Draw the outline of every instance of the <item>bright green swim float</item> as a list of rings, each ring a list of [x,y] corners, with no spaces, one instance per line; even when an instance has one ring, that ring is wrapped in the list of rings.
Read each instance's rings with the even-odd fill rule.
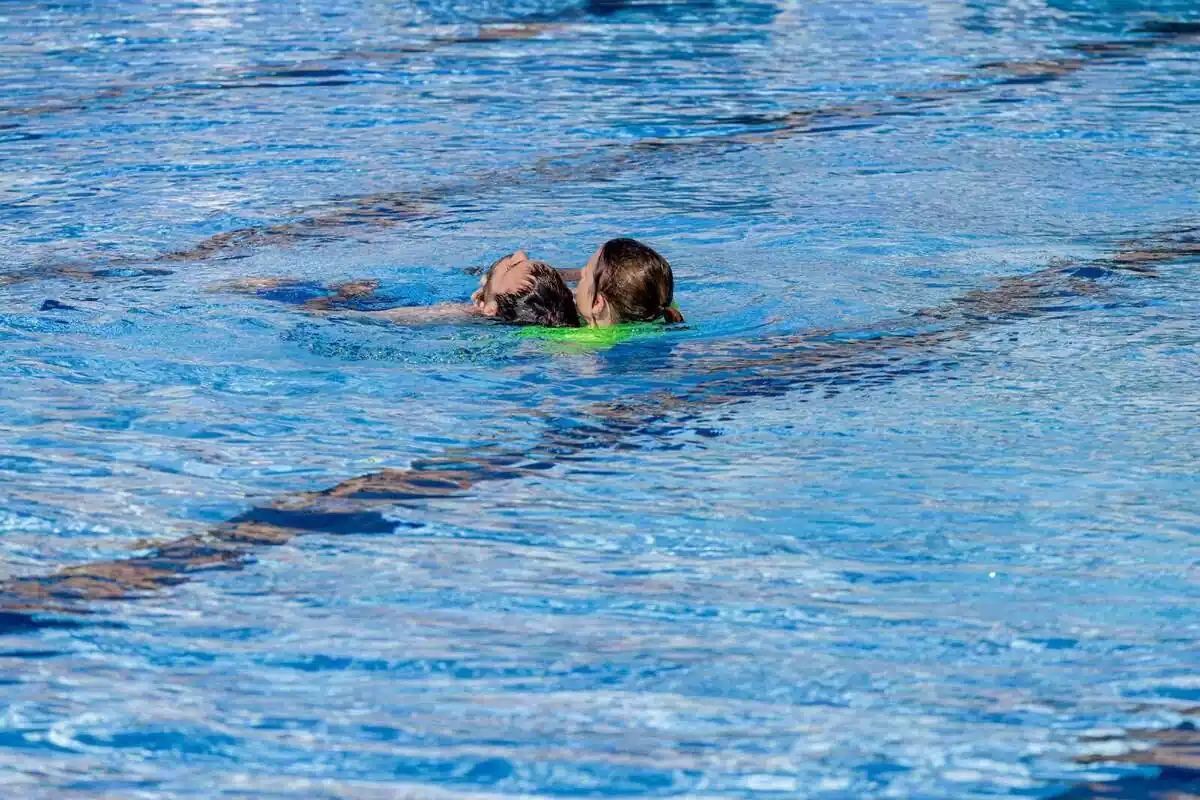
[[[574,328],[531,326],[522,327],[517,332],[520,337],[542,341],[550,349],[561,353],[578,354],[606,350],[622,342],[635,338],[641,338],[663,334],[666,330],[666,326],[657,322],[641,322],[614,325],[609,327],[590,327]]]

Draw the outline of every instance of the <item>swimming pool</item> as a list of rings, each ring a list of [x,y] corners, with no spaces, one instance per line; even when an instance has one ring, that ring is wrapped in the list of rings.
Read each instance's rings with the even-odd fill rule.
[[[506,0],[407,3],[127,2],[5,5],[0,112],[0,333],[2,702],[0,795],[18,797],[500,797],[504,796],[921,797],[1052,796],[1075,784],[1139,773],[1133,766],[1084,759],[1129,747],[1099,736],[1195,719],[1198,674],[1200,209],[1196,209],[1200,36],[1193,3],[1112,0],[865,2],[681,2]],[[229,280],[268,275],[320,282],[375,277],[415,303],[466,298],[475,268],[518,246],[566,268],[614,235],[637,235],[671,259],[686,326],[597,348],[568,348],[491,325],[409,328],[306,316],[289,304],[213,290]]]

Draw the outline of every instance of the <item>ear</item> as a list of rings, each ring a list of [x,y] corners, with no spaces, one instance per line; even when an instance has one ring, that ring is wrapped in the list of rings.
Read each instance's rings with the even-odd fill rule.
[[[498,305],[494,299],[490,299],[479,306],[484,316],[495,317],[498,313]]]
[[[526,261],[529,260],[526,252],[522,249],[517,249],[510,257],[514,263],[518,263],[522,261]]]
[[[592,315],[598,326],[603,327],[612,326],[615,322],[612,309],[603,294],[597,293],[593,300],[592,311]]]

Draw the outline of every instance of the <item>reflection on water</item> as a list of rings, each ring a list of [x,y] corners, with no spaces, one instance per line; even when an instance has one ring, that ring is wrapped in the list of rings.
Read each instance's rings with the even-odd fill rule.
[[[1081,763],[1104,763],[1117,762],[1148,766],[1152,771],[1128,776],[1116,781],[1091,783],[1075,787],[1057,797],[1063,800],[1088,800],[1100,798],[1127,798],[1133,800],[1167,800],[1194,797],[1200,789],[1200,736],[1195,725],[1189,722],[1176,727],[1163,730],[1140,731],[1127,735],[1089,738],[1087,745],[1098,752],[1079,758]]]
[[[1083,265],[1071,264],[1001,281],[993,287],[973,291],[941,307],[916,312],[917,320],[936,320],[940,325],[920,333],[905,332],[903,322],[857,333],[816,332],[795,336],[724,342],[716,349],[702,343],[688,348],[686,367],[676,375],[670,368],[657,371],[676,387],[630,400],[587,405],[572,418],[545,417],[542,441],[525,452],[507,453],[470,449],[436,459],[422,459],[407,470],[390,469],[347,480],[330,489],[282,498],[244,513],[205,534],[186,537],[155,548],[145,557],[70,567],[53,576],[19,580],[5,586],[6,612],[86,612],[86,607],[62,602],[129,598],[186,580],[189,573],[204,569],[238,567],[256,547],[284,544],[298,534],[315,532],[331,534],[392,532],[399,524],[382,512],[397,505],[438,498],[460,497],[470,502],[468,490],[482,481],[506,481],[536,474],[585,451],[616,448],[642,434],[664,443],[691,425],[703,425],[712,407],[791,392],[834,392],[857,387],[868,388],[939,368],[947,344],[967,339],[976,328],[1076,309],[1080,299],[1111,300],[1098,281],[1122,269],[1145,275],[1145,265],[1200,254],[1200,242],[1188,240],[1200,227],[1182,227]],[[24,628],[35,621],[14,615],[10,622]]]
[[[590,143],[587,152],[558,154],[538,161],[530,168],[485,171],[440,187],[423,189],[419,195],[381,193],[349,198],[292,222],[220,232],[189,248],[164,254],[162,261],[192,261],[220,257],[229,250],[231,258],[258,247],[327,241],[344,235],[343,229],[364,225],[394,225],[436,213],[437,204],[452,196],[515,186],[525,182],[562,183],[579,179],[581,171],[607,171],[631,166],[639,151],[703,147],[706,155],[734,146],[770,142],[799,134],[836,133],[874,127],[884,118],[925,114],[956,95],[981,93],[1005,85],[1045,83],[1076,72],[1088,64],[1147,51],[1154,47],[1197,35],[1194,23],[1151,21],[1132,31],[1137,38],[1122,41],[1077,43],[1066,46],[1085,57],[995,61],[973,65],[973,69],[996,80],[974,81],[971,75],[948,75],[941,78],[948,88],[902,93],[879,105],[836,106],[763,114],[743,114],[706,120],[712,126],[747,130],[697,136],[693,133],[672,137],[642,137],[631,143]],[[561,23],[483,25],[474,37],[437,37],[424,46],[404,48],[401,53],[428,52],[439,47],[525,38],[556,30]],[[244,74],[245,79],[297,78],[298,84],[259,83],[265,87],[344,85],[352,81],[313,80],[355,74],[350,70],[311,66],[295,66],[287,68],[255,69]],[[46,265],[30,272],[6,274],[5,281],[62,275],[82,277],[81,270]],[[39,109],[9,108],[11,114],[85,109],[85,103]],[[381,52],[340,54],[340,58],[377,62]],[[230,84],[215,84],[214,92],[236,88]],[[595,157],[597,148],[610,152],[597,163]],[[610,13],[618,7],[605,5],[603,11],[592,13]],[[106,271],[95,271],[90,274],[103,277]],[[108,89],[104,96],[118,96]]]
[[[106,9],[38,4],[7,10],[0,154],[5,160],[0,326],[6,503],[0,509],[6,717],[0,744],[11,790],[25,796],[557,796],[1169,796],[1194,791],[1195,642],[1197,318],[1194,127],[1199,39],[1189,6],[1130,3],[501,2],[364,5],[334,1],[290,9],[228,1],[151,6],[131,0]],[[561,266],[578,266],[598,241],[618,233],[647,238],[672,259],[688,326],[602,350],[562,352],[498,326],[406,328],[306,316],[294,308],[210,287],[265,274],[323,283],[357,279],[424,301],[463,299],[471,267],[519,244]]]

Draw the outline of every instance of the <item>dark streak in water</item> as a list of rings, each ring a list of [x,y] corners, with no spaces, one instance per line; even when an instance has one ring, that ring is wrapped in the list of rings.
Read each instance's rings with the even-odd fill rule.
[[[309,80],[293,83],[284,83],[261,80],[244,82],[231,82],[215,84],[217,88],[223,91],[246,89],[272,89],[306,87],[333,87],[351,85],[357,81],[349,79],[337,79],[335,80]]]
[[[172,275],[174,271],[157,267],[135,267],[127,266],[90,269],[73,265],[55,265],[51,264],[30,268],[18,273],[0,274],[0,287],[36,280],[44,280],[65,278],[80,281],[92,281],[102,279],[123,279],[149,277],[159,277]]]
[[[416,462],[409,470],[386,470],[346,481],[330,489],[287,497],[253,509],[209,531],[157,546],[143,557],[73,566],[50,576],[15,579],[0,584],[0,634],[41,626],[44,614],[90,614],[87,604],[106,600],[133,599],[188,581],[195,573],[215,569],[239,569],[251,560],[255,549],[280,545],[305,532],[370,534],[392,532],[401,524],[385,518],[381,512],[400,503],[464,495],[467,489],[481,481],[515,478],[544,467],[517,456],[464,453],[443,459],[429,459]],[[60,617],[46,620],[47,624],[62,624]]]
[[[280,545],[303,533],[348,534],[390,533],[399,527],[421,527],[391,519],[387,512],[397,507],[418,508],[427,500],[458,498],[470,502],[470,490],[479,483],[535,476],[555,466],[591,459],[595,451],[644,447],[673,448],[679,433],[711,429],[705,420],[713,409],[792,392],[829,396],[848,390],[884,386],[900,377],[953,370],[956,358],[943,347],[970,337],[978,329],[1072,309],[1065,299],[1099,295],[1105,289],[1093,279],[1119,274],[1153,276],[1146,264],[1200,255],[1200,226],[1186,225],[1148,241],[1130,242],[1113,256],[1084,264],[1060,264],[1028,276],[1003,279],[993,287],[971,292],[937,308],[921,311],[908,318],[842,337],[832,330],[746,341],[708,343],[695,352],[685,352],[685,366],[662,371],[675,388],[626,401],[594,404],[569,417],[546,415],[542,442],[524,452],[451,452],[442,457],[417,460],[407,469],[388,469],[344,481],[329,489],[285,497],[252,509],[209,531],[155,547],[146,556],[70,567],[50,576],[25,578],[0,583],[0,610],[9,615],[0,621],[0,631],[35,623],[44,614],[89,613],[95,601],[137,598],[189,580],[194,573],[212,569],[239,569],[262,547]]]
[[[1137,32],[1163,35],[1172,37],[1193,36],[1200,36],[1200,21],[1166,20],[1155,20],[1146,22],[1138,28]]]
[[[672,383],[678,388],[619,403],[598,403],[571,417],[548,416],[541,443],[523,452],[473,451],[417,460],[407,469],[388,469],[350,479],[328,489],[281,498],[252,509],[208,531],[154,547],[145,556],[80,565],[46,576],[0,582],[0,634],[105,621],[94,616],[100,601],[138,599],[186,582],[206,570],[240,570],[263,548],[280,546],[305,533],[366,535],[392,533],[399,527],[420,528],[423,523],[396,521],[391,513],[396,507],[416,508],[433,499],[474,502],[471,490],[482,482],[516,480],[592,460],[599,451],[643,447],[672,448],[679,434],[720,435],[711,429],[712,411],[752,399],[794,393],[821,396],[888,385],[900,377],[950,371],[956,367],[953,345],[982,329],[1072,308],[1065,300],[1104,293],[1097,280],[1122,274],[1153,278],[1152,264],[1200,256],[1200,225],[1188,224],[1159,235],[1128,242],[1110,257],[1082,264],[1059,264],[1031,275],[1000,280],[994,287],[970,292],[938,308],[921,311],[908,320],[841,340],[831,331],[750,341],[709,343],[689,358]],[[1078,785],[1059,796],[1060,800],[1183,800],[1200,797],[1200,742],[1193,727],[1131,736],[1132,741],[1152,745],[1118,757],[1084,757],[1083,762],[1107,761],[1151,767],[1158,773]],[[913,333],[903,331],[924,322],[936,327]]]
[[[352,76],[364,74],[358,70],[323,64],[319,66],[300,63],[291,65],[265,66],[224,73],[243,80],[231,81],[218,78],[208,81],[201,80],[179,88],[165,88],[153,85],[122,85],[109,87],[83,97],[26,106],[0,106],[0,117],[36,117],[75,111],[86,111],[107,100],[122,98],[138,102],[175,97],[191,97],[204,93],[232,88],[318,86],[343,85],[356,82]],[[533,37],[556,26],[547,24],[529,24],[518,22],[491,22],[481,24],[476,35],[435,37],[424,43],[367,51],[353,50],[331,54],[329,61],[353,62],[366,58],[373,61],[393,62],[456,45],[467,45]],[[301,79],[295,83],[272,83],[260,82],[288,78]],[[319,80],[341,77],[348,79],[335,82]]]
[[[1056,796],[1055,800],[1193,800],[1200,797],[1200,729],[1190,722],[1174,728],[1154,731],[1135,731],[1123,736],[1086,740],[1091,742],[1116,741],[1133,745],[1129,751],[1121,755],[1090,755],[1076,759],[1082,764],[1124,764],[1152,768],[1155,774],[1135,774],[1111,781],[1082,784]]]
[[[247,77],[280,78],[302,78],[306,79],[340,77],[352,74],[349,70],[338,68],[293,66],[294,67],[261,70],[256,73],[247,73]]]
[[[895,96],[892,104],[841,106],[798,110],[777,115],[755,114],[713,119],[714,124],[744,125],[752,130],[716,135],[642,139],[631,144],[621,142],[592,146],[588,150],[541,157],[531,167],[512,170],[489,170],[414,196],[387,193],[347,199],[345,206],[292,224],[324,229],[338,227],[346,217],[360,224],[365,218],[382,227],[403,221],[402,215],[362,214],[363,207],[379,206],[420,207],[431,213],[438,202],[465,191],[477,194],[481,188],[491,191],[525,182],[530,173],[543,183],[569,183],[591,173],[604,175],[642,153],[722,149],[740,145],[769,143],[804,134],[835,133],[875,127],[879,118],[914,116],[911,105],[933,106],[960,95],[979,94],[997,86],[1047,83],[1081,70],[1090,63],[1146,50],[1183,36],[1165,31],[1157,38],[1095,44],[1085,43],[1070,45],[1080,56],[1022,61],[986,62],[975,68],[994,79],[976,86],[959,86]],[[523,26],[493,27],[471,41],[489,41],[495,38],[524,38],[538,35],[549,28],[538,23]],[[202,258],[228,244],[221,234],[187,251],[166,256],[172,260]],[[274,226],[274,234],[288,238],[288,226]],[[251,229],[265,232],[259,239],[265,242],[273,238],[267,229]],[[948,81],[962,80],[959,76],[946,76]],[[597,149],[606,155],[597,160]]]
[[[896,95],[890,103],[797,110],[776,115],[759,114],[737,115],[712,120],[713,124],[742,125],[749,130],[715,135],[641,139],[633,143],[611,142],[576,151],[538,158],[530,167],[482,171],[415,193],[388,192],[342,199],[320,208],[298,211],[294,221],[219,233],[190,248],[165,254],[155,260],[164,263],[244,258],[249,250],[308,242],[331,242],[345,238],[347,230],[367,226],[381,228],[442,215],[446,199],[464,195],[491,194],[535,179],[544,184],[565,184],[590,176],[605,176],[617,167],[639,163],[639,159],[668,152],[712,156],[711,151],[771,143],[802,135],[855,131],[879,125],[878,119],[921,115],[912,106],[925,109],[944,104],[958,96],[979,95],[995,87],[1019,84],[1044,84],[1084,69],[1089,64],[1136,54],[1194,33],[1191,23],[1149,23],[1140,30],[1153,38],[1074,44],[1064,47],[1080,55],[1055,59],[979,63],[975,71],[991,79],[977,85],[962,85]],[[424,45],[367,53],[344,53],[341,58],[397,59],[447,46],[536,37],[567,23],[562,19],[552,22],[494,23],[481,26],[476,36],[438,38]],[[104,272],[82,269],[76,266],[44,265],[35,268],[0,276],[0,285],[54,277],[72,277],[85,280],[107,277]],[[338,55],[319,65],[298,65],[263,68],[241,74],[249,81],[287,76],[324,77],[349,72],[328,64],[339,59]],[[102,91],[98,97],[121,97],[126,88]],[[975,76],[950,75],[945,80],[954,84]],[[87,103],[56,105],[54,109],[83,108]],[[107,263],[117,266],[136,262],[117,259]],[[265,84],[239,83],[242,88]],[[7,113],[30,110],[8,108]]]

